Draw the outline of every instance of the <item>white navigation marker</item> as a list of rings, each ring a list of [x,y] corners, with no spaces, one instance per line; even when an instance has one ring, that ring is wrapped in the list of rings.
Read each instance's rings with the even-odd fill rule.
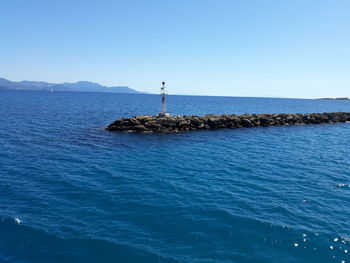
[[[161,114],[160,112],[159,116],[170,116],[170,114],[165,111],[167,111],[166,104],[166,91],[165,82],[163,81],[162,83],[160,95],[161,95]]]

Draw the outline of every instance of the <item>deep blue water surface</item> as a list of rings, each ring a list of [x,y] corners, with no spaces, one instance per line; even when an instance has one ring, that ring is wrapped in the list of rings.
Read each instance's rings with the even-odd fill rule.
[[[104,131],[104,127],[117,118],[143,114],[156,114],[159,109],[159,97],[154,95],[121,95],[115,94],[13,91],[0,91],[0,262],[42,263],[59,262],[264,262],[350,262],[350,124],[335,124],[190,132],[178,134],[129,134]],[[211,97],[170,96],[168,109],[173,114],[241,113],[350,111],[350,101],[342,101]]]

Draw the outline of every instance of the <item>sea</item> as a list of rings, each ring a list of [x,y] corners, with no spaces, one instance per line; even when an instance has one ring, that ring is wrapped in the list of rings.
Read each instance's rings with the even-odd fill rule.
[[[197,131],[172,134],[143,134],[110,132],[104,128],[116,119],[138,115],[152,115],[160,112],[160,99],[159,95],[28,91],[1,91],[0,96],[0,263],[103,262],[129,263],[134,262],[186,262],[190,263],[229,262],[277,263],[286,262],[350,262],[350,123],[250,128]],[[302,113],[350,111],[350,101],[266,98],[187,96],[167,96],[168,110],[173,115],[235,114],[250,113]]]

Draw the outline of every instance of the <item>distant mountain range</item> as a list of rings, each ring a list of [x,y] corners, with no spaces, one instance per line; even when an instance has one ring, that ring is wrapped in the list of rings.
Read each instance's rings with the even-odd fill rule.
[[[142,93],[126,86],[121,86],[109,87],[101,85],[97,83],[86,81],[80,81],[73,83],[67,83],[69,82],[61,83],[50,83],[38,81],[26,81],[14,82],[0,77],[0,89],[23,90],[30,90],[53,91],[64,91],[87,92],[97,92],[120,93]]]

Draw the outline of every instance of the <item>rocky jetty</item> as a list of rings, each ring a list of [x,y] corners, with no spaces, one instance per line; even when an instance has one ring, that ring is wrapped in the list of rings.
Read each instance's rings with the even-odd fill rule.
[[[248,114],[238,115],[234,114],[220,115],[188,116],[166,116],[162,115],[148,116],[136,116],[129,118],[125,118],[117,120],[109,125],[106,129],[112,131],[134,132],[153,133],[169,133],[199,130],[203,130],[229,128],[231,129],[238,128],[245,128],[292,125],[318,124],[333,123],[350,122],[350,113],[346,112],[334,112],[330,113],[290,114]]]

